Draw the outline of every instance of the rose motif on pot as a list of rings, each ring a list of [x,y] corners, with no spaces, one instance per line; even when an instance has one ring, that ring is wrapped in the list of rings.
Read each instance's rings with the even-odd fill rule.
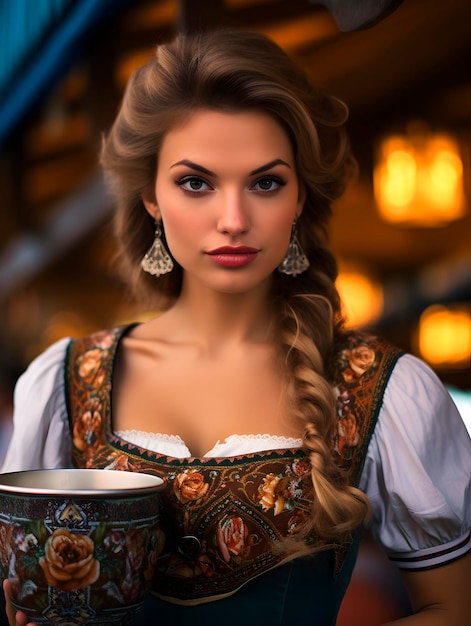
[[[32,533],[26,533],[23,526],[16,525],[12,530],[11,537],[13,541],[14,546],[22,552],[26,553],[33,549],[37,546],[38,542],[36,536]]]
[[[88,536],[75,534],[65,529],[56,529],[48,539],[45,545],[45,556],[40,559],[39,563],[43,570],[48,584],[64,591],[69,591],[85,587],[94,583],[98,578],[100,571],[100,564],[94,557],[94,543]]]
[[[180,503],[185,504],[189,502],[196,501],[203,497],[209,489],[209,484],[204,482],[204,478],[201,473],[200,473],[195,470],[186,470],[183,472],[178,474],[175,478],[173,485],[173,491]]]
[[[12,530],[11,526],[9,527],[5,524],[0,524],[0,572],[7,572],[8,567],[10,560],[12,552],[11,543]]]

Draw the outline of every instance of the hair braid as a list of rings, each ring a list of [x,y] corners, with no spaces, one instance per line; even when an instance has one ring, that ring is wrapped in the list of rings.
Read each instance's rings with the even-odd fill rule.
[[[300,295],[291,297],[281,305],[281,341],[290,378],[288,388],[290,411],[303,433],[303,442],[309,458],[314,489],[314,504],[310,523],[306,531],[313,529],[320,537],[331,538],[352,530],[363,522],[369,511],[369,504],[365,495],[356,488],[349,486],[346,473],[335,463],[332,443],[336,419],[333,388],[324,375],[324,360],[330,349],[332,341],[332,307],[327,297],[316,295]]]

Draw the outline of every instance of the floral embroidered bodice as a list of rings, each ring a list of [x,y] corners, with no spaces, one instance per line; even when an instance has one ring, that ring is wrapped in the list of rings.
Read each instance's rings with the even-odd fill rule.
[[[304,527],[313,503],[313,492],[309,460],[302,448],[298,446],[227,457],[179,458],[165,455],[131,443],[113,432],[110,402],[115,354],[126,328],[118,328],[73,341],[69,344],[66,372],[68,412],[72,436],[74,464],[78,467],[148,472],[163,477],[167,485],[160,497],[160,547],[154,590],[157,595],[173,602],[195,604],[233,593],[249,580],[297,556],[288,546],[289,540],[297,538]],[[338,425],[334,443],[338,463],[346,468],[352,484],[357,485],[388,377],[400,352],[373,337],[350,334],[337,349],[332,363],[331,376],[337,398]],[[352,541],[350,536],[340,538],[333,552],[333,577],[340,571]],[[320,539],[312,534],[302,540],[310,547],[322,546]]]

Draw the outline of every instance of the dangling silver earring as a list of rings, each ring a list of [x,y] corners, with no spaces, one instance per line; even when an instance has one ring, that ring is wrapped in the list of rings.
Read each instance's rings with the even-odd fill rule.
[[[172,271],[174,264],[170,256],[161,239],[162,231],[160,225],[156,222],[155,238],[151,247],[141,261],[141,268],[146,272],[157,277]]]
[[[296,235],[297,229],[297,221],[295,220],[293,224],[290,241],[286,255],[282,262],[278,267],[278,271],[281,273],[292,276],[296,276],[304,272],[309,268],[310,264],[301,247]]]

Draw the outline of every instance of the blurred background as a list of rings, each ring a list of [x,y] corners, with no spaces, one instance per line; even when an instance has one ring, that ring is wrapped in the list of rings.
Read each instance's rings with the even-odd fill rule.
[[[354,30],[322,4],[307,0],[0,0],[0,455],[9,435],[14,381],[30,360],[55,340],[146,317],[120,282],[113,263],[114,246],[110,225],[113,205],[105,190],[98,167],[100,139],[113,120],[129,74],[152,55],[154,46],[179,32],[223,26],[255,30],[267,34],[299,62],[320,88],[344,100],[350,108],[349,130],[361,172],[342,199],[335,204],[330,240],[340,264],[339,286],[350,322],[378,333],[427,361],[448,387],[471,429],[471,74],[471,3],[467,0],[405,0],[377,24]],[[347,595],[348,617],[339,617],[339,626],[375,626],[389,617],[374,613],[373,596],[379,603],[379,611],[408,611],[397,577],[372,543],[366,540],[354,579],[355,594]]]

